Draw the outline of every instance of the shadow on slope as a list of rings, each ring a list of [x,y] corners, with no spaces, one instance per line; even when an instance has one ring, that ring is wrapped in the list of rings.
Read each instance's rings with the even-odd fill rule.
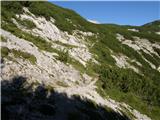
[[[109,109],[99,106],[91,101],[87,100],[82,100],[77,96],[73,96],[69,99],[66,94],[62,93],[55,92],[54,90],[49,90],[43,85],[38,85],[35,89],[33,84],[28,84],[25,77],[21,76],[17,76],[10,80],[2,80],[1,83],[1,87],[2,93],[1,98],[2,116],[2,120],[130,120],[125,115],[123,116]]]

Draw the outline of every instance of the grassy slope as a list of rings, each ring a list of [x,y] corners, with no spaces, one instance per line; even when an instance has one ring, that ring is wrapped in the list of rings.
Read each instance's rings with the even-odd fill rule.
[[[93,53],[97,54],[98,58],[96,59],[102,64],[99,66],[93,65],[89,67],[90,71],[93,72],[98,73],[100,77],[98,83],[99,88],[99,92],[104,95],[108,94],[115,99],[120,101],[124,101],[130,105],[137,109],[141,112],[146,114],[157,120],[160,118],[158,114],[160,111],[160,103],[159,99],[160,95],[160,90],[159,79],[160,73],[150,67],[142,58],[138,53],[131,48],[125,45],[122,45],[116,38],[115,34],[119,33],[125,36],[124,37],[132,40],[132,36],[137,36],[148,39],[152,42],[160,42],[160,37],[153,32],[149,33],[144,30],[154,29],[154,27],[137,27],[113,25],[106,25],[108,24],[99,25],[88,22],[83,18],[71,10],[61,8],[50,3],[46,2],[2,2],[2,20],[7,21],[9,24],[2,24],[2,28],[7,30],[15,34],[20,37],[17,33],[21,32],[27,36],[25,39],[30,40],[36,45],[43,50],[46,50],[50,52],[55,52],[55,50],[50,49],[50,44],[44,41],[39,38],[34,38],[34,36],[31,36],[26,33],[24,33],[14,26],[10,19],[10,18],[15,17],[15,13],[22,13],[22,6],[28,7],[30,11],[34,14],[38,16],[43,16],[49,20],[52,16],[56,21],[56,26],[63,31],[67,31],[72,34],[72,30],[78,29],[84,31],[90,31],[94,33],[99,33],[98,38],[89,37],[88,39],[93,43],[98,40],[94,46],[89,50]],[[135,59],[140,62],[144,66],[139,68],[145,76],[138,75],[134,72],[130,70],[119,69],[115,65],[115,61],[110,55],[109,49],[116,53],[122,53],[130,58]],[[135,28],[140,30],[141,32],[138,33],[126,30],[129,28]],[[66,54],[59,59],[66,60]],[[83,71],[84,70],[78,63],[78,67]],[[154,64],[159,64],[156,60]],[[71,23],[66,19],[70,19]],[[75,67],[76,65],[75,61],[74,63]],[[106,69],[100,69],[104,67]]]

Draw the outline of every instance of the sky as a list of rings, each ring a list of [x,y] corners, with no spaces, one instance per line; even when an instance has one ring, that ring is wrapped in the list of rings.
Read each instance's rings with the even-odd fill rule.
[[[160,1],[117,1],[53,1],[51,2],[62,7],[71,9],[75,11],[83,17],[88,20],[93,21],[91,22],[106,23],[111,23],[123,25],[134,25],[138,26],[155,20],[160,19]]]

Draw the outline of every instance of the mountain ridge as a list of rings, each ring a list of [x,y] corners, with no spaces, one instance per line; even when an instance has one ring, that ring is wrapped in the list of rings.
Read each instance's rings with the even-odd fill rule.
[[[34,87],[33,88],[40,84],[45,84],[48,89],[53,89],[61,93],[65,93],[69,96],[79,95],[80,97],[89,99],[99,104],[105,105],[120,113],[125,112],[130,119],[150,119],[149,116],[153,119],[158,120],[159,118],[158,112],[160,111],[159,106],[159,95],[160,58],[159,54],[160,48],[160,37],[157,33],[158,27],[154,25],[153,27],[146,25],[140,27],[130,26],[125,26],[102,24],[94,24],[87,21],[72,11],[64,9],[47,2],[2,2],[1,45],[1,54],[4,61],[4,67],[2,70],[2,80],[8,80],[18,74],[26,76],[29,83],[33,83]],[[113,99],[121,102],[115,102]],[[133,106],[131,108],[127,105]],[[136,109],[139,111],[133,110],[131,109]],[[138,111],[143,113],[141,115]],[[128,104],[120,103],[124,102]],[[127,112],[123,109],[127,109]]]

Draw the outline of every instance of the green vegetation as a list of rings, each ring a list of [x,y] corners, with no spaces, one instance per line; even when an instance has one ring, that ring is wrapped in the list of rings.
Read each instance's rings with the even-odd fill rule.
[[[24,59],[25,60],[29,60],[32,64],[36,64],[36,57],[35,56],[25,52],[23,52],[19,50],[12,49],[11,51],[14,55],[16,57],[20,57]]]
[[[7,47],[1,47],[1,57],[5,57],[8,56],[8,55],[10,51]]]
[[[87,62],[86,66],[85,73],[91,76],[96,77],[97,75],[97,74],[94,70],[95,67],[97,66],[96,63],[92,62],[92,60],[88,61],[90,62]]]
[[[64,52],[66,51],[60,51],[51,47],[52,46],[51,42],[48,42],[42,38],[41,37],[32,35],[23,31],[18,28],[11,22],[12,23],[3,24],[2,27],[4,29],[11,32],[13,34],[20,38],[22,38],[30,42],[31,42],[41,50],[42,50],[50,52],[54,52],[58,54],[59,56],[58,55],[57,59],[65,63],[69,63],[73,65],[76,69],[83,71],[84,69],[83,65],[78,62],[77,60],[71,59],[68,53],[68,51]],[[67,46],[70,47],[75,47],[73,46]]]
[[[160,36],[154,33],[142,32],[132,32],[132,36],[138,36],[138,37],[147,39],[151,42],[153,43],[158,42],[160,42]]]
[[[147,30],[143,29],[144,30],[139,32],[129,31],[128,28],[134,28],[139,30],[140,29],[144,27],[142,26],[138,26],[140,27],[136,26],[128,27],[128,26],[112,25],[105,24],[103,27],[106,27],[102,29],[106,30],[104,29],[106,29],[107,32],[107,29],[110,33],[114,33],[114,34],[118,33],[122,35],[127,39],[134,40],[132,36],[136,36],[141,38],[145,38],[149,40],[149,41],[153,43],[156,42],[160,42],[160,36],[156,34],[153,32],[148,32]]]
[[[11,23],[7,23],[9,24],[3,24],[2,27],[4,29],[8,31],[9,31],[15,35],[20,38],[22,38],[30,42],[31,42],[39,48],[39,49],[51,52],[54,50],[51,48],[51,43],[50,43],[38,36],[34,36],[28,33],[24,32],[18,28],[13,24]]]
[[[117,101],[123,102],[127,103],[135,109],[139,111],[143,114],[145,114],[152,118],[154,120],[159,120],[159,116],[160,108],[157,106],[150,105],[142,100],[140,100],[142,99],[136,96],[132,93],[124,93],[117,90],[111,89],[113,90],[106,91],[105,94],[109,95],[111,98],[116,100]]]
[[[63,46],[69,49],[74,48],[78,47],[77,46],[64,43],[63,43],[59,41],[53,41],[54,44],[55,42],[55,44]]]
[[[152,23],[141,26],[125,26],[110,24],[94,24],[87,21],[83,18],[71,10],[62,8],[52,4],[48,2],[2,2],[2,21],[6,22],[2,24],[2,28],[10,32],[18,37],[26,40],[31,42],[41,50],[58,53],[57,59],[65,63],[70,64],[81,72],[86,73],[90,75],[99,75],[99,79],[97,83],[99,93],[105,97],[108,95],[116,100],[125,102],[130,105],[134,108],[156,120],[159,120],[160,106],[160,83],[160,73],[156,70],[152,69],[148,63],[142,58],[143,55],[147,60],[151,61],[154,65],[159,66],[160,64],[160,58],[154,55],[149,55],[141,51],[141,55],[136,51],[126,45],[121,44],[116,38],[116,34],[118,33],[122,35],[127,39],[134,41],[133,36],[149,39],[148,40],[153,43],[160,42],[160,36],[154,33],[159,30],[158,26],[160,21],[156,21]],[[59,51],[53,48],[52,47],[52,43],[47,41],[40,37],[34,36],[19,29],[12,23],[11,18],[17,19],[14,14],[19,14],[23,12],[22,8],[23,6],[27,7],[31,12],[37,16],[44,16],[48,21],[52,16],[55,20],[55,24],[60,30],[65,31],[71,34],[73,30],[89,31],[95,33],[99,33],[97,38],[93,37],[88,37],[87,39],[89,43],[94,43],[94,46],[88,48],[91,53],[95,54],[95,58],[101,65],[96,65],[91,61],[88,62],[86,68],[80,63],[76,60],[71,58],[68,53],[68,51]],[[129,69],[121,69],[115,66],[115,60],[111,56],[111,54],[123,54],[130,58],[140,62],[142,66],[137,66],[143,75],[144,76],[140,75]],[[2,57],[8,56],[8,54],[12,51],[16,56],[20,56],[25,59],[29,59],[33,64],[37,60],[28,54],[21,53],[18,51],[13,51],[6,48],[2,48]],[[22,20],[24,21],[19,20],[18,22],[26,27],[31,29],[35,27],[34,23],[30,21]],[[71,45],[66,44],[59,42],[55,42],[55,44],[62,45],[68,49],[76,47]],[[134,32],[127,29],[134,28],[141,32]],[[160,56],[160,49],[154,47],[154,49]],[[70,116],[74,116],[74,114]]]
[[[26,19],[23,20],[16,18],[17,22],[22,25],[29,29],[32,29],[36,27],[36,26],[33,22],[33,21]]]
[[[57,59],[66,64],[71,64],[71,65],[82,73],[85,73],[87,71],[83,65],[78,61],[73,58],[72,59],[69,55],[69,51],[67,50],[62,50],[64,51],[59,51],[59,57],[58,55]]]
[[[5,42],[7,42],[6,38],[2,36],[1,35],[0,41]]]
[[[30,3],[29,10],[34,14],[38,16],[44,16],[48,21],[52,16],[55,20],[56,19],[55,23],[57,27],[63,31],[69,31],[67,32],[72,33],[72,30],[79,29],[79,30],[88,31],[88,28],[90,31],[94,31],[97,30],[96,27],[91,27],[95,25],[91,23],[86,21],[86,20],[79,15],[73,11],[69,9],[65,9],[52,4],[48,2],[36,2],[34,3]],[[54,14],[57,13],[59,14]]]
[[[36,57],[28,53],[13,49],[9,49],[6,47],[2,47],[1,50],[1,55],[2,57],[6,57],[6,59],[11,52],[14,56],[15,57],[19,58],[20,57],[25,60],[29,60],[32,64],[36,64]]]
[[[153,47],[154,51],[156,51],[160,57],[160,49],[159,49],[155,47]]]
[[[94,24],[87,21],[79,15],[73,11],[71,10],[62,8],[52,4],[53,3],[45,2],[30,2],[26,1],[20,2],[12,1],[14,2],[2,2],[2,20],[9,22],[10,22],[12,17],[15,18],[15,14],[19,14],[23,12],[22,6],[27,7],[28,7],[30,11],[34,14],[38,16],[44,16],[49,21],[52,16],[55,20],[56,19],[55,23],[57,27],[63,31],[67,31],[70,33],[72,33],[72,30],[78,29],[84,31],[91,31],[96,32],[99,30],[94,26],[98,26]],[[54,14],[57,13],[59,14]],[[70,22],[71,21],[73,22]]]
[[[85,71],[85,68],[78,60],[72,59],[69,61],[69,65],[70,63],[71,65],[82,73],[86,72]]]
[[[54,52],[58,54],[62,53],[56,49],[52,48],[51,46],[52,46],[51,42],[48,42],[42,38],[38,36],[35,36],[23,31],[18,28],[12,23],[8,23],[6,24],[2,24],[2,28],[10,32],[16,36],[20,38],[22,38],[30,42],[31,42],[41,50],[47,51],[50,52]]]
[[[144,32],[147,30],[157,31],[159,29],[157,24],[159,24],[159,21],[156,21],[151,24],[142,26],[141,27],[135,26],[123,26],[111,24],[101,24],[99,25],[91,23],[87,21],[79,15],[73,11],[69,9],[65,9],[52,4],[53,3],[45,2],[31,2],[26,1],[22,2],[2,2],[2,20],[9,21],[11,21],[10,18],[15,17],[15,13],[23,13],[22,6],[27,7],[28,7],[30,11],[34,14],[38,16],[44,16],[48,21],[52,17],[56,20],[55,23],[57,27],[63,31],[67,31],[72,34],[72,30],[79,29],[77,30],[86,31],[90,31],[94,33],[100,33],[104,34],[107,31],[115,33],[119,33],[123,35],[127,38],[132,39],[131,35],[132,36],[138,36],[143,38],[147,38],[153,42],[154,41],[158,41],[160,40],[160,36],[153,33]],[[140,31],[142,32],[138,32],[128,31],[128,28],[144,29]],[[54,13],[59,13],[57,14]],[[155,30],[152,29],[157,29]]]
[[[90,48],[91,53],[93,53],[99,57],[95,59],[97,60],[97,61],[104,64],[109,64],[114,65],[115,64],[115,60],[111,57],[111,54],[109,50],[106,45],[100,42],[97,43],[96,42],[92,48]]]
[[[143,32],[141,31],[154,32],[158,32],[160,28],[159,26],[160,22],[160,20],[155,20],[157,21],[154,21],[150,23],[144,25],[140,27],[140,31]]]
[[[158,57],[154,56],[152,56],[142,51],[141,52],[142,54],[145,58],[156,66],[159,66],[160,64],[159,60],[160,60]]]
[[[64,63],[68,63],[70,60],[69,54],[67,50],[66,52],[65,50],[61,52],[61,55],[60,53],[57,59]]]
[[[130,105],[134,108],[156,120],[158,120],[159,116],[157,113],[160,112],[160,108],[158,107],[156,107],[160,105],[159,96],[160,98],[160,91],[159,86],[156,86],[153,82],[153,81],[148,78],[144,76],[142,76],[132,71],[133,70],[122,69],[115,67],[104,66],[100,66],[99,70],[98,68],[96,69],[99,74],[99,80],[97,84],[98,86],[98,92],[105,97],[107,95],[109,95],[111,98],[128,103]]]

